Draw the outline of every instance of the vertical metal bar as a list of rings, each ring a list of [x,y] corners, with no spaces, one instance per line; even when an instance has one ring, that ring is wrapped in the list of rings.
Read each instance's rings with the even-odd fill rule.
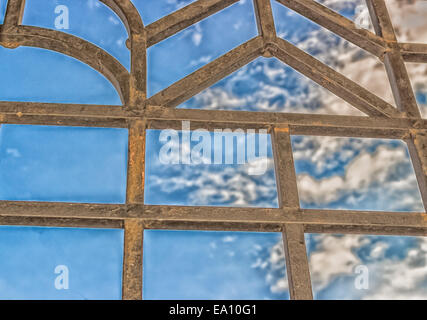
[[[128,156],[127,190],[127,203],[144,203],[144,193],[145,171],[145,160],[146,120],[132,120],[129,127]]]
[[[126,300],[133,299],[142,299],[142,289],[143,263],[142,259],[143,253],[143,236],[144,228],[141,220],[127,219],[125,222],[125,241],[124,252],[123,275],[123,285],[122,298]],[[145,159],[146,120],[134,120],[130,122],[129,129],[128,156],[127,204],[140,203],[144,203]]]
[[[263,37],[267,41],[273,41],[276,37],[276,32],[273,15],[271,5],[271,0],[254,0],[254,6],[259,35]]]
[[[3,26],[4,30],[15,27],[21,24],[23,16],[25,5],[25,0],[8,0],[6,11],[3,23]]]
[[[412,117],[420,118],[421,116],[403,58],[400,51],[400,47],[397,41],[393,26],[384,0],[366,0],[366,1],[375,30],[377,34],[383,37],[386,42],[388,47],[384,56],[384,63],[391,86],[397,107],[401,112],[406,112],[407,116]]]
[[[124,223],[124,231],[125,235],[124,246],[123,274],[122,281],[122,300],[142,300],[142,289],[143,267],[143,224],[141,220],[133,219],[127,219]]]
[[[411,158],[414,169],[425,210],[427,210],[427,131],[411,131],[412,137],[406,141]]]
[[[313,299],[312,294],[310,274],[304,237],[304,226],[301,224],[284,224],[282,233],[286,262],[290,295],[291,299],[299,300],[300,299]],[[300,208],[297,185],[292,149],[289,127],[281,128],[274,127],[272,131],[272,140],[273,150],[276,172],[276,178],[278,190],[279,204],[280,208],[287,207]]]
[[[311,282],[304,235],[304,226],[301,224],[285,224],[282,232],[286,260],[286,264],[289,286],[290,298],[294,300],[312,300],[313,298]]]
[[[132,39],[130,43],[131,47],[131,63],[130,84],[129,105],[130,109],[135,110],[142,110],[145,108],[146,98],[147,67],[146,44],[146,33],[145,29],[140,33],[131,35]]]
[[[299,208],[299,201],[297,184],[291,142],[289,131],[289,127],[281,128],[274,127],[272,131],[272,141],[274,158],[276,173],[276,179],[278,191],[279,206],[284,207]]]

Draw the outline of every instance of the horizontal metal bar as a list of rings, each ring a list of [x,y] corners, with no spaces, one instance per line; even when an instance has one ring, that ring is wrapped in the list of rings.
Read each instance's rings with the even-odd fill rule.
[[[405,118],[375,118],[356,116],[324,115],[289,113],[279,113],[209,110],[181,109],[153,106],[148,106],[145,111],[139,114],[119,106],[82,105],[16,102],[2,101],[0,105],[0,123],[11,124],[73,126],[94,127],[112,127],[127,128],[129,121],[140,119],[147,119],[147,129],[180,129],[182,125],[181,121],[185,120],[189,121],[193,130],[201,128],[208,129],[238,128],[247,129],[268,129],[272,126],[289,126],[292,135],[315,135],[334,136],[384,138],[401,139],[408,137],[410,129],[422,129],[427,128],[427,119]]]
[[[414,235],[427,234],[427,214],[419,212],[396,212],[333,210],[322,210],[287,208],[246,208],[222,207],[159,206],[137,204],[127,205],[60,203],[42,202],[0,201],[0,225],[38,225],[42,222],[47,223],[51,220],[50,226],[62,221],[73,219],[83,223],[91,221],[92,226],[97,225],[92,221],[99,220],[99,228],[108,225],[107,221],[122,223],[126,219],[142,219],[145,229],[213,230],[252,231],[259,231],[280,232],[284,224],[295,223],[304,225],[309,232],[342,232],[362,233],[379,232],[384,229],[389,233],[405,235]]]
[[[401,53],[403,57],[406,62],[423,63],[427,63],[427,44],[423,43],[401,43],[399,44],[401,52]]]
[[[124,220],[112,219],[98,219],[76,218],[65,218],[45,217],[11,216],[0,216],[0,225],[11,226],[53,227],[76,228],[91,228],[114,229],[123,229],[124,224]]]
[[[249,129],[270,128],[270,126],[290,126],[291,134],[298,135],[312,135],[370,137],[384,137],[400,139],[408,134],[408,128],[418,129],[427,128],[427,119],[409,118],[376,118],[360,116],[352,116],[291,113],[269,112],[230,111],[216,110],[176,109],[164,107],[150,106],[146,109],[145,116],[148,120],[148,129],[180,129],[182,125],[181,121],[186,120],[190,121],[191,129],[203,128],[208,129],[235,128]]]

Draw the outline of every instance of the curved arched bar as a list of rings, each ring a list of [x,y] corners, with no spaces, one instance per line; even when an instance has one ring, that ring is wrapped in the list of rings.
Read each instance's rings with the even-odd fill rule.
[[[130,0],[99,0],[112,9],[121,19],[124,23],[128,31],[130,41],[131,59],[131,72],[129,86],[130,86],[129,95],[129,107],[132,109],[143,109],[146,99],[146,48],[146,32],[140,15],[138,11]]]
[[[8,48],[12,48],[20,46],[26,46],[37,47],[54,51],[70,56],[90,66],[105,76],[114,86],[118,92],[123,104],[127,104],[129,100],[129,74],[124,66],[104,50],[87,41],[75,36],[62,32],[39,27],[27,26],[19,26],[2,33],[0,37],[0,44]]]
[[[141,18],[138,11],[130,0],[98,0],[107,6],[117,14],[120,18],[124,24],[126,28],[129,35],[143,34],[144,30],[144,26]]]

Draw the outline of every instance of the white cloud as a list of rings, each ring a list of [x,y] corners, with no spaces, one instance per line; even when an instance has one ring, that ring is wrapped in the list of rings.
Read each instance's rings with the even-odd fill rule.
[[[209,56],[203,56],[201,57],[197,60],[193,60],[190,62],[190,66],[197,66],[209,63],[211,61],[212,57],[213,56],[207,55]]]
[[[365,199],[370,195],[375,194],[377,203],[377,208],[372,209],[393,210],[397,210],[403,207],[410,207],[411,210],[418,211],[423,210],[419,194],[415,177],[411,168],[411,164],[404,148],[390,148],[384,145],[379,145],[375,153],[370,153],[366,151],[360,152],[345,168],[345,174],[342,176],[336,175],[321,179],[316,179],[307,174],[302,174],[298,176],[298,181],[299,193],[301,201],[308,203],[313,203],[319,205],[324,205],[338,200],[346,195],[358,194],[358,199],[350,196],[349,205],[353,200],[356,205]]]
[[[21,157],[21,155],[18,149],[12,148],[7,148],[6,150],[6,154],[11,155],[13,157],[17,158]]]
[[[192,33],[192,41],[195,46],[199,46],[201,44],[203,37],[202,29],[201,28],[199,24],[194,26],[194,29]]]

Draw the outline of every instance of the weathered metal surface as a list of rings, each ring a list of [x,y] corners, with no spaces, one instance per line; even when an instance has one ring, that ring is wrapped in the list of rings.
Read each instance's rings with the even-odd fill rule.
[[[276,37],[276,30],[272,11],[271,2],[270,0],[254,0],[254,6],[257,24],[259,35],[264,38],[265,43],[273,42]]]
[[[144,203],[144,193],[145,171],[145,158],[146,136],[146,120],[136,120],[130,122],[128,148],[128,165],[127,188],[127,203]]]
[[[8,0],[4,19],[3,24],[2,32],[6,32],[9,28],[13,28],[21,24],[25,7],[25,0]]]
[[[423,43],[400,43],[399,45],[403,57],[406,62],[423,63],[427,63],[427,44]]]
[[[143,258],[143,236],[144,230],[142,220],[128,219],[124,223],[124,251],[123,268],[122,291],[122,296],[123,300],[138,300],[142,299]]]
[[[411,138],[407,140],[408,149],[409,151],[417,179],[419,188],[424,205],[424,209],[427,209],[427,131],[423,130],[412,130],[411,133]]]
[[[309,300],[313,299],[309,267],[304,236],[304,229],[303,225],[297,224],[285,224],[283,230],[282,234],[286,261],[286,265],[289,287],[290,298],[294,300]]]
[[[209,129],[240,128],[245,129],[269,129],[273,126],[289,126],[291,135],[313,135],[402,139],[410,136],[409,130],[427,128],[427,120],[416,118],[377,118],[357,116],[323,115],[288,113],[232,111],[210,110],[179,109],[157,106],[148,106],[139,115],[118,106],[81,105],[67,104],[40,103],[20,102],[10,102],[2,101],[0,105],[0,119],[2,123],[13,124],[56,125],[98,127],[110,127],[127,128],[130,121],[146,119],[148,129],[181,129],[183,120],[190,120],[191,130],[200,128]]]
[[[143,220],[145,229],[173,229],[179,226],[183,229],[220,230],[218,226],[224,227],[228,230],[241,231],[247,230],[256,231],[280,231],[283,224],[302,224],[319,232],[332,226],[338,231],[345,232],[352,227],[355,232],[363,233],[367,230],[385,228],[410,231],[408,234],[416,234],[427,231],[427,214],[420,212],[388,212],[366,211],[336,210],[323,210],[288,208],[241,208],[219,207],[166,206],[158,205],[128,204],[117,205],[39,202],[13,201],[0,201],[0,224],[7,224],[10,220],[22,218],[35,219],[45,219],[45,221],[55,221],[55,219],[70,219],[99,221],[101,227],[108,221],[124,221],[128,219],[134,219]],[[36,225],[31,219],[23,224]],[[406,233],[396,233],[401,235]]]
[[[337,210],[312,210],[300,209],[289,135],[317,135],[403,139],[407,142],[425,208],[427,201],[427,122],[420,117],[404,62],[427,62],[427,44],[398,43],[384,0],[367,0],[376,34],[359,28],[351,21],[313,0],[276,0],[383,60],[387,71],[399,111],[378,97],[276,35],[270,0],[253,0],[259,36],[245,43],[148,99],[146,95],[146,54],[147,48],[239,1],[235,0],[199,0],[147,26],[143,24],[139,13],[130,0],[100,0],[118,15],[126,27],[129,37],[128,46],[131,52],[131,72],[127,71],[119,62],[105,51],[82,39],[59,31],[21,25],[25,0],[9,0],[3,25],[0,26],[0,45],[11,49],[21,46],[33,46],[55,51],[74,57],[94,68],[112,82],[122,99],[123,106],[105,106],[12,102],[0,102],[0,123],[21,124],[129,128],[129,142],[127,203],[118,205],[34,202],[0,201],[0,225],[25,225],[108,228],[125,228],[125,239],[123,277],[123,299],[142,299],[142,258],[144,229],[157,229],[263,231],[283,232],[291,297],[295,299],[311,299],[312,295],[303,232],[411,235],[427,236],[427,214],[423,212],[380,212]],[[144,205],[145,135],[147,129],[180,129],[182,120],[191,121],[192,129],[240,128],[245,129],[268,129],[272,136],[280,201],[280,209],[160,206]],[[174,109],[178,105],[261,55],[268,57],[274,56],[342,98],[369,116],[365,117],[255,112]]]
[[[279,205],[282,209],[283,207],[292,208],[299,208],[300,205],[299,200],[296,175],[295,171],[292,148],[292,145],[290,137],[290,131],[289,127],[274,127],[271,134],[274,155],[275,171]]]

